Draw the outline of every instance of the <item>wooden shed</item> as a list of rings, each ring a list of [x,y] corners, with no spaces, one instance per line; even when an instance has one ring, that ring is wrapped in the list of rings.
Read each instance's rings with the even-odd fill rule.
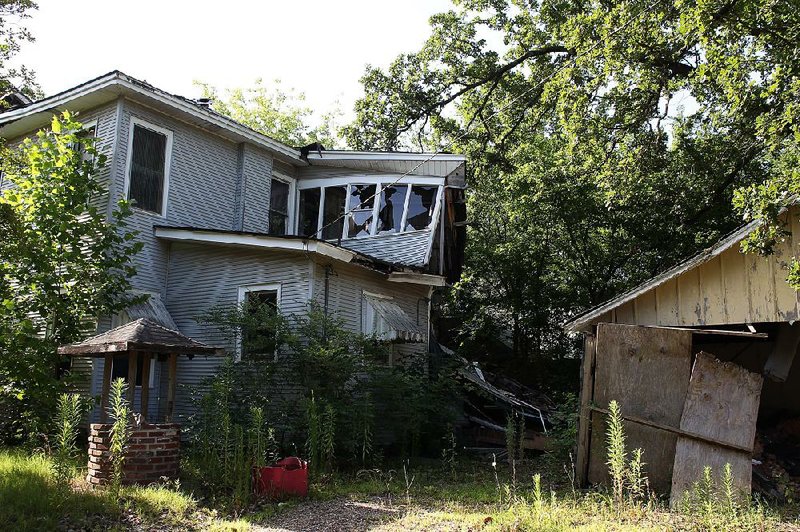
[[[787,236],[769,257],[741,253],[740,242],[758,226],[749,223],[701,253],[621,295],[571,320],[565,329],[585,334],[577,463],[577,478],[583,483],[605,482],[605,418],[609,401],[616,400],[621,406],[631,449],[642,446],[652,487],[663,493],[671,492],[674,503],[708,465],[718,472],[730,462],[739,487],[749,492],[755,433],[800,416],[800,370],[793,363],[800,338],[798,295],[786,282],[789,264],[800,243],[800,212],[795,205],[784,214]],[[800,441],[788,443],[800,451]]]

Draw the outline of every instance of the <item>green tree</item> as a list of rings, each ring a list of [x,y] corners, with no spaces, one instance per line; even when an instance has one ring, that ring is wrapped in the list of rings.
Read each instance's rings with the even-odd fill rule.
[[[549,0],[531,3],[514,0],[458,0],[451,11],[431,17],[431,34],[417,52],[400,55],[386,70],[369,67],[362,79],[366,95],[356,103],[357,118],[343,130],[349,145],[361,149],[410,147],[466,153],[471,163],[469,210],[471,220],[465,274],[452,307],[463,316],[465,339],[488,327],[512,331],[513,350],[520,358],[568,352],[569,343],[560,332],[560,322],[645,279],[719,238],[742,220],[731,204],[736,189],[763,182],[779,168],[770,145],[786,149],[796,131],[798,3],[794,2],[715,0],[700,3],[662,0],[628,0],[620,2]],[[785,168],[798,168],[784,158]]]
[[[252,87],[227,89],[222,97],[217,88],[202,82],[195,82],[202,90],[202,97],[211,99],[214,110],[272,138],[292,146],[304,146],[317,141],[329,149],[339,147],[339,121],[343,112],[337,106],[331,111],[322,114],[314,126],[315,111],[305,103],[305,94],[292,89],[283,90],[280,80],[275,80],[272,86],[266,86],[261,79],[257,79]]]
[[[109,219],[107,213],[108,192],[98,176],[107,159],[96,148],[94,139],[88,136],[66,111],[61,117],[53,117],[50,129],[40,131],[17,148],[2,152],[0,192],[0,245],[0,403],[5,410],[4,418],[18,431],[37,431],[53,410],[55,401],[64,386],[60,379],[64,362],[56,353],[57,346],[78,340],[92,329],[98,316],[115,312],[129,305],[129,280],[135,273],[131,257],[142,247],[126,227],[126,219],[130,212],[126,201],[121,200]]]
[[[10,62],[19,51],[23,42],[30,42],[35,39],[26,28],[22,25],[24,20],[30,17],[30,11],[38,8],[37,4],[31,0],[0,0],[0,97],[11,90],[18,89],[30,96],[37,96],[40,91],[34,80],[34,73],[24,66],[11,66]],[[0,113],[2,110],[2,103],[0,103]]]

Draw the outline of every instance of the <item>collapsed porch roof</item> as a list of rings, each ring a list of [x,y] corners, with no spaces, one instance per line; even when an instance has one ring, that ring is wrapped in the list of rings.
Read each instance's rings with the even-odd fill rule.
[[[433,286],[444,286],[445,282],[442,276],[421,273],[418,268],[395,264],[380,260],[373,257],[352,251],[331,243],[313,238],[294,236],[279,236],[259,233],[183,227],[154,226],[154,235],[164,240],[212,244],[281,251],[310,253],[341,262],[363,266],[388,276],[388,281]]]

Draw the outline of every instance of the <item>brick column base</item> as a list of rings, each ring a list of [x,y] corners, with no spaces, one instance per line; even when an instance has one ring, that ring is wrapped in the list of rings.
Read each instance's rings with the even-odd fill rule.
[[[159,481],[163,477],[174,480],[178,475],[180,452],[180,425],[173,423],[168,424],[144,424],[132,429],[128,444],[123,469],[123,483],[144,485]],[[105,485],[111,482],[112,474],[109,449],[111,442],[110,434],[111,424],[90,424],[88,451],[89,456],[87,482],[93,485]]]

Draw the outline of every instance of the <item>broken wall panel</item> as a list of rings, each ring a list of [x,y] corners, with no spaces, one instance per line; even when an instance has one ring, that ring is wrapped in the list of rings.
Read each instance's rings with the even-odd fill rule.
[[[677,428],[681,420],[691,367],[692,331],[603,323],[598,325],[593,404],[605,410],[613,399],[619,403],[623,416],[630,416]],[[626,420],[627,444],[629,449],[643,448],[652,487],[659,491],[667,491],[671,484],[671,473],[677,436],[668,432]],[[590,483],[603,483],[607,478],[604,416],[595,412],[592,416],[588,474]]]
[[[703,437],[707,442],[679,435],[675,451],[671,494],[671,504],[675,505],[701,476],[704,468],[709,465],[718,482],[726,463],[730,464],[737,491],[749,494],[751,479],[751,452],[754,440],[763,378],[733,363],[720,361],[710,354],[702,352],[697,355],[690,379],[680,423],[680,430]]]

